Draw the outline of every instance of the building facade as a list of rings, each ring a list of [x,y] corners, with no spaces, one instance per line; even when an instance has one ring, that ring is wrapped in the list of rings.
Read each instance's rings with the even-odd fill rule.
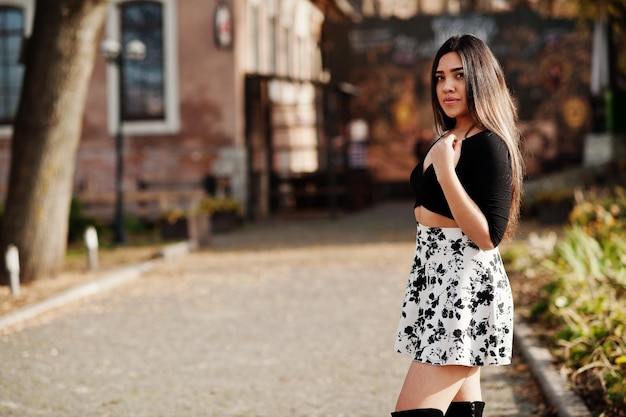
[[[291,95],[294,89],[307,90],[307,85],[323,83],[324,75],[320,49],[321,28],[324,18],[345,19],[350,10],[348,3],[339,1],[279,0],[169,0],[134,1],[110,0],[102,41],[117,41],[121,46],[124,58],[111,65],[103,55],[95,64],[87,101],[81,141],[77,157],[74,184],[74,195],[91,215],[105,219],[112,217],[116,185],[116,157],[121,151],[125,168],[122,180],[126,212],[141,216],[153,217],[170,208],[190,206],[202,192],[233,196],[246,207],[250,206],[250,177],[249,134],[246,130],[246,78],[263,77],[271,80],[272,95]],[[0,199],[6,194],[10,159],[11,123],[17,107],[23,74],[19,58],[22,43],[32,32],[35,0],[0,0],[0,70],[5,75],[0,78]],[[274,159],[292,170],[310,170],[316,166],[313,156],[291,149]],[[126,54],[129,45],[138,40],[145,46],[145,56],[135,61]],[[121,128],[124,146],[116,149],[114,138]],[[269,204],[256,202],[259,214],[268,214],[261,208]]]

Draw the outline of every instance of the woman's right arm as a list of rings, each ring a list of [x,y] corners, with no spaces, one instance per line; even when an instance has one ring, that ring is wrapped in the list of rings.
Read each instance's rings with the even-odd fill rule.
[[[485,250],[493,249],[494,245],[491,238],[487,219],[476,203],[470,197],[461,183],[455,170],[456,164],[460,156],[462,143],[453,135],[448,135],[437,143],[431,150],[433,165],[439,182],[454,218],[458,226],[480,249]]]

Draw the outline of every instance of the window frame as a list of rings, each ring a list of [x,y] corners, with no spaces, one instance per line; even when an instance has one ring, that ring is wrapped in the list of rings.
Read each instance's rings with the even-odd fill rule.
[[[35,0],[5,0],[7,1],[0,0],[0,6],[5,7],[11,7],[21,9],[23,13],[23,19],[24,23],[23,30],[23,38],[26,39],[31,36],[34,17],[35,5]],[[10,139],[13,134],[13,124],[0,124],[0,139]]]
[[[129,25],[127,28],[123,22],[122,27],[126,41],[130,42],[137,39],[142,40],[142,36],[150,36],[143,29],[147,29],[153,36],[158,31],[160,36],[159,42],[152,44],[156,49],[148,51],[141,60],[132,60],[126,59],[119,61],[122,66],[123,97],[122,104],[122,118],[123,122],[153,120],[164,120],[166,114],[164,85],[165,81],[164,69],[165,65],[162,6],[160,3],[152,1],[142,2],[122,3],[121,7],[125,12],[134,6],[143,8],[147,6],[154,11],[158,10],[160,20],[145,19],[149,27]],[[159,100],[158,111],[150,112],[148,95]],[[159,80],[153,83],[143,82],[153,76]],[[153,42],[149,39],[143,38],[146,49],[151,48],[146,42]]]
[[[180,114],[179,91],[177,31],[177,0],[148,0],[163,5],[163,33],[164,43],[163,47],[164,61],[164,81],[165,117],[161,120],[129,120],[123,122],[122,130],[125,135],[134,136],[165,134],[177,134],[180,130]],[[114,135],[117,131],[120,116],[119,73],[114,65],[107,65],[107,96],[108,130],[110,135]],[[106,34],[107,38],[120,42],[121,32],[121,10],[120,5],[133,2],[135,0],[110,0],[107,13]]]

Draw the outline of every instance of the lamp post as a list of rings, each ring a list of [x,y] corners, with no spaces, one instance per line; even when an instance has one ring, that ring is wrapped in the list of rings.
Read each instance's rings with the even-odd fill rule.
[[[115,140],[116,158],[114,228],[114,242],[119,244],[126,242],[126,235],[123,220],[123,174],[124,170],[123,125],[123,116],[122,112],[123,98],[123,64],[126,59],[133,60],[142,60],[145,56],[146,52],[146,48],[144,43],[138,40],[130,41],[123,50],[121,45],[118,41],[109,39],[102,42],[101,47],[101,51],[108,63],[115,66],[118,76],[118,115]]]

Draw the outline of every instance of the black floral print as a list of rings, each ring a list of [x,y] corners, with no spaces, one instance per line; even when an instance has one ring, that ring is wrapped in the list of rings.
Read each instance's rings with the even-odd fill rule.
[[[509,283],[498,248],[487,251],[480,250],[459,228],[434,228],[417,225],[416,250],[403,305],[396,343],[396,352],[411,355],[415,361],[438,365],[456,364],[470,366],[505,365],[510,363],[512,351],[513,327],[513,301]]]

